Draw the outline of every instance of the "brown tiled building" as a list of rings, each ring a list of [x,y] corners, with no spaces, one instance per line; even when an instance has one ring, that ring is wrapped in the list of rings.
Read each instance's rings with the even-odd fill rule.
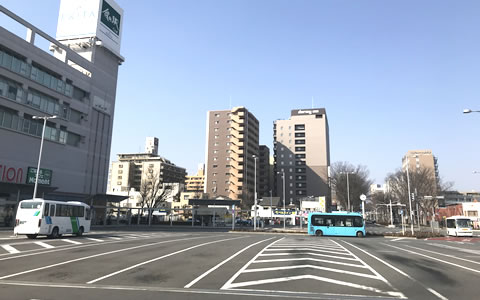
[[[242,205],[247,206],[253,203],[254,195],[254,160],[253,155],[259,156],[259,123],[255,116],[244,107],[235,107],[231,110],[211,111],[207,113],[206,163],[205,191],[212,198],[221,196],[229,198],[233,200],[242,200]]]

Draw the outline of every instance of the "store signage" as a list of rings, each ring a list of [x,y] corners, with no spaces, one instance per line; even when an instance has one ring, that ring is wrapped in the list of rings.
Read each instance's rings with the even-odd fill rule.
[[[40,168],[40,171],[38,179],[38,184],[41,185],[46,185],[50,186],[51,185],[52,175],[52,170]],[[35,184],[37,168],[33,167],[28,167],[26,183],[29,184]]]
[[[106,26],[114,33],[118,36],[120,32],[120,21],[121,15],[111,6],[104,0],[102,4],[101,17],[101,22]]]
[[[17,168],[6,165],[0,164],[0,182],[18,183],[22,183],[23,174],[24,172],[22,168]]]

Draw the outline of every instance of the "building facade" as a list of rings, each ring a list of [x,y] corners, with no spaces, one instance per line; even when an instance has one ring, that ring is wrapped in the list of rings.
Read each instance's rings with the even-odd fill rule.
[[[407,165],[409,170],[409,171],[413,172],[422,169],[426,169],[431,170],[431,173],[437,183],[438,183],[439,174],[438,169],[438,159],[433,154],[431,150],[409,150],[402,159],[402,169],[406,171]]]
[[[253,155],[258,157],[259,153],[259,123],[255,116],[244,107],[235,107],[231,110],[213,111],[208,111],[207,116],[206,160],[205,194],[207,192],[212,199],[221,196],[234,200],[242,200],[242,205],[247,206],[253,204],[254,194],[254,160]]]
[[[33,117],[56,116],[46,122],[43,150],[41,161],[38,197],[47,197],[51,199],[83,201],[91,195],[102,194],[106,192],[116,93],[118,70],[124,59],[119,53],[106,46],[98,34],[80,35],[74,40],[63,38],[53,38],[0,5],[0,14],[17,22],[26,29],[26,40],[0,26],[0,138],[1,142],[0,159],[0,199],[9,205],[23,199],[32,197],[43,126],[43,121]],[[35,38],[42,38],[50,42],[49,52],[35,46]],[[98,2],[97,20],[93,21],[95,26],[100,26],[100,2]],[[116,11],[120,16],[123,12],[112,0],[107,0]],[[57,35],[60,29],[68,30],[59,24]],[[118,31],[114,34],[119,38],[122,31]]]
[[[180,183],[185,184],[186,169],[175,165],[174,163],[160,156],[148,153],[138,153],[136,154],[118,154],[118,161],[112,162],[109,181],[109,188],[108,192],[113,194],[118,191],[125,192],[131,190],[132,188],[136,191],[140,191],[145,183],[154,178],[158,178],[160,184]]]
[[[265,198],[270,197],[273,193],[272,178],[271,174],[273,173],[273,166],[270,162],[270,149],[265,145],[260,145],[259,150],[259,158],[257,162],[259,170],[258,175],[258,198]]]
[[[292,110],[291,117],[287,120],[275,120],[274,125],[274,170],[276,195],[283,198],[285,189],[285,201],[288,206],[289,204],[299,206],[299,198],[303,198],[308,196],[321,197],[326,197],[327,201],[327,207],[329,207],[331,198],[329,173],[330,161],[329,138],[329,130],[325,108],[318,108],[316,109],[308,109]]]
[[[199,196],[204,194],[205,184],[205,173],[204,164],[200,164],[197,173],[194,175],[186,176],[185,185],[185,192],[192,193],[193,193],[191,198],[195,198],[195,197],[199,198]]]

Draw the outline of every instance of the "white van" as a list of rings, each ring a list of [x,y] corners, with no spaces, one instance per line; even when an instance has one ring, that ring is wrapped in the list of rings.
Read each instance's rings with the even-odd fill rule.
[[[40,199],[40,198],[25,200],[19,202],[16,216],[14,232],[15,235],[27,235],[28,238],[35,238],[39,235],[45,235],[51,238],[55,238],[59,237],[63,234],[72,234],[80,236],[90,231],[91,217],[91,209],[87,204],[79,202],[66,202]]]
[[[452,236],[473,236],[472,224],[470,218],[462,216],[454,216],[446,219],[447,229],[447,235]]]

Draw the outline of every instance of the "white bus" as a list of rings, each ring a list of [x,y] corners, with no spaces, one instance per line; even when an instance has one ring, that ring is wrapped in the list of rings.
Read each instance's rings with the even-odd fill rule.
[[[470,218],[462,216],[454,216],[446,219],[447,231],[447,235],[456,236],[473,236],[472,225]]]
[[[24,200],[19,203],[17,210],[14,232],[15,235],[27,235],[27,237],[33,239],[40,235],[45,235],[51,238],[55,238],[59,237],[63,234],[73,234],[79,236],[90,231],[91,217],[91,209],[87,204],[79,202],[66,202],[40,199],[36,199]]]

